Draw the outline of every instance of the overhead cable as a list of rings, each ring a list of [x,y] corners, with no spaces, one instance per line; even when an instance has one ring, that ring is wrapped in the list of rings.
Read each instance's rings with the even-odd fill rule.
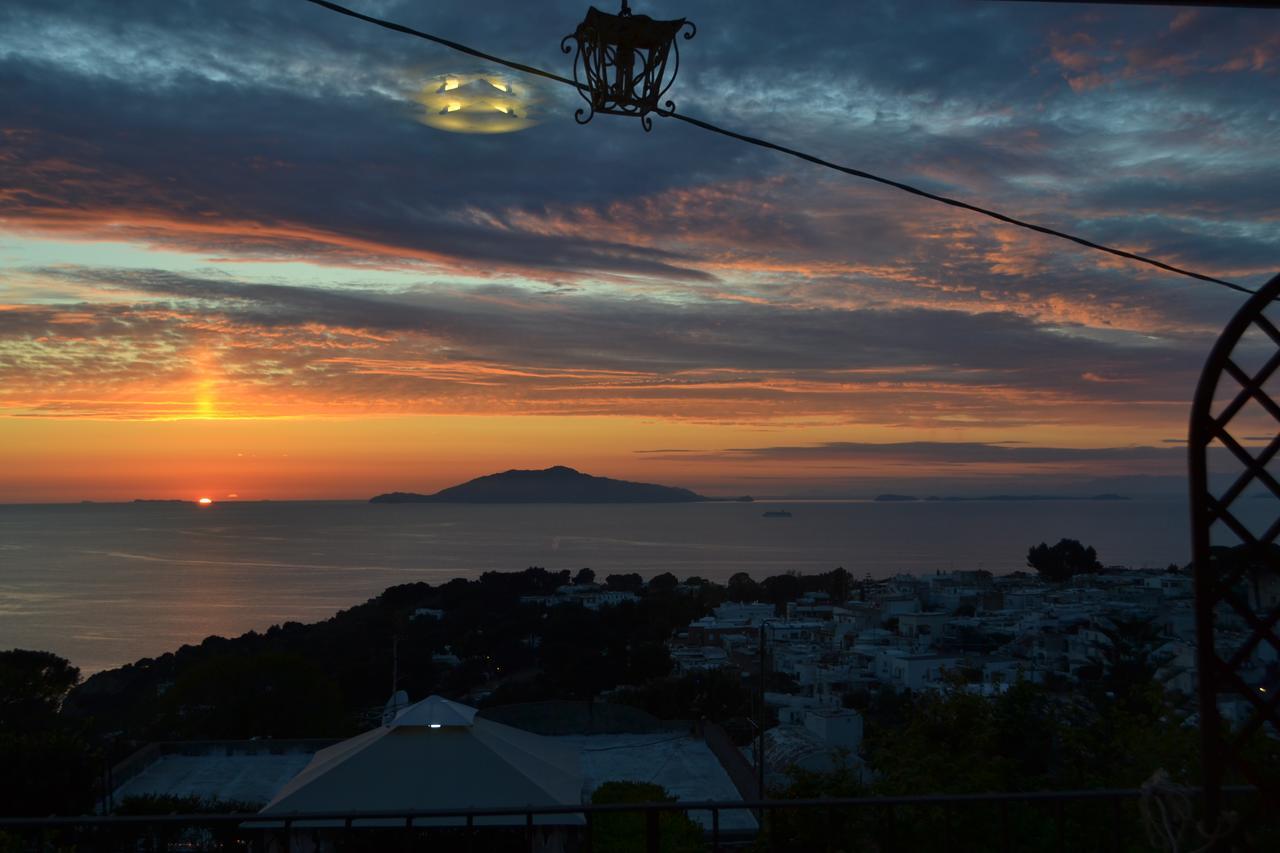
[[[1214,284],[1245,294],[1254,294],[1253,290],[1232,282],[1190,270],[1139,254],[1116,248],[1062,231],[1033,223],[967,202],[927,191],[918,187],[861,170],[835,163],[807,153],[760,138],[730,130],[688,115],[659,108],[656,113],[713,133],[781,153],[858,178],[875,182],[924,198],[957,208],[967,210],[1024,229],[1070,241],[1084,247],[1148,265],[1169,272]],[[305,1],[356,19],[397,32],[426,40],[479,59],[587,91],[588,87],[573,80],[539,68],[484,52],[466,45],[390,21],[363,14],[328,0],[307,0]]]

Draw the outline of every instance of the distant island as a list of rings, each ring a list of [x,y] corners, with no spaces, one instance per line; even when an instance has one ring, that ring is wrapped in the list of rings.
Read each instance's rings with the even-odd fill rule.
[[[916,496],[886,493],[874,497],[874,502],[911,502],[915,501],[948,502],[982,501],[1005,502],[1038,501],[1128,501],[1129,497],[1112,493],[1107,493],[1089,496],[1031,495],[998,495],[971,497],[953,496],[931,496],[920,498]]]
[[[720,501],[751,501],[752,497],[724,498],[706,497],[684,488],[632,482],[588,475],[564,465],[540,470],[512,470],[480,477],[429,495],[403,492],[381,494],[371,498],[370,503],[678,503]]]

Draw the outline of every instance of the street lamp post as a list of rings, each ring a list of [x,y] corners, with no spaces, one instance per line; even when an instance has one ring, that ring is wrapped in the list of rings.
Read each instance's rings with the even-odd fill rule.
[[[762,800],[765,796],[765,731],[767,723],[767,715],[765,702],[766,680],[766,636],[765,629],[770,623],[783,620],[773,618],[769,618],[762,621],[760,625],[758,642],[759,646],[759,719],[757,729],[758,744],[757,749],[757,777],[758,787],[757,794]]]

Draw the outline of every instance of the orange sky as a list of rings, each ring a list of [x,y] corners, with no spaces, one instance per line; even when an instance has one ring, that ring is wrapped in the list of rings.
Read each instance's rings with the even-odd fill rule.
[[[0,52],[20,84],[0,90],[0,502],[197,498],[362,498],[386,490],[430,491],[499,469],[556,465],[721,494],[863,496],[891,490],[939,493],[1181,491],[1186,413],[1201,361],[1239,296],[666,122],[645,135],[634,123],[603,116],[575,124],[576,94],[467,64],[288,4],[261,9],[262,32],[227,23],[224,9],[80,11],[70,37],[64,12],[34,3],[0,15]],[[1092,9],[995,3],[977,29],[969,7],[938,0],[903,20],[886,4],[854,20],[834,6],[792,22],[748,2],[693,43],[679,98],[692,112],[902,179],[1253,286],[1272,274],[1276,256],[1274,134],[1256,106],[1273,93],[1280,52],[1248,12]],[[469,19],[468,39],[556,53],[560,23],[516,5],[507,14]],[[1255,442],[1267,441],[1275,425],[1260,418]],[[263,34],[298,32],[287,44]]]
[[[1,501],[130,500],[136,498],[357,499],[392,490],[429,492],[486,473],[515,467],[536,468],[566,463],[590,473],[690,487],[713,495],[860,494],[843,483],[921,478],[922,463],[915,455],[878,451],[862,459],[769,458],[780,441],[803,447],[844,440],[855,434],[863,441],[902,442],[908,434],[875,427],[854,431],[842,425],[767,427],[606,416],[568,417],[442,416],[119,420],[16,418],[0,422],[5,438]],[[1036,473],[1090,479],[1114,473],[1114,461],[1088,459],[1042,462],[958,460],[945,468],[929,463],[929,476],[943,491],[967,480],[992,481]],[[1180,460],[1173,452],[1168,458],[1129,461],[1128,472],[1160,475],[1175,471]],[[979,442],[986,431],[976,428],[964,434]],[[753,447],[765,449],[758,458],[744,453]],[[742,455],[724,454],[725,446],[739,448]]]

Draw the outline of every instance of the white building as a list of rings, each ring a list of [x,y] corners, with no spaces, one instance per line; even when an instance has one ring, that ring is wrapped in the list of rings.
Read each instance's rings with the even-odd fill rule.
[[[882,596],[879,600],[880,614],[882,619],[886,619],[906,613],[915,613],[921,608],[917,595],[905,593]]]
[[[951,619],[950,613],[940,611],[923,611],[912,613],[905,613],[898,616],[898,634],[909,637],[938,637],[942,635],[946,626]]]
[[[829,747],[848,750],[852,754],[856,754],[860,748],[863,736],[863,720],[860,714],[853,710],[842,708],[823,708],[809,711],[804,716],[804,726],[818,737]]]
[[[682,646],[669,649],[674,666],[679,673],[685,673],[718,669],[729,664],[729,657],[727,652],[724,648],[716,646]]]
[[[615,606],[628,602],[638,602],[639,598],[633,591],[613,590],[592,584],[572,584],[559,587],[553,595],[545,596],[531,595],[521,596],[520,600],[522,604],[538,604],[546,606],[578,605],[593,610]]]
[[[1190,598],[1194,592],[1194,581],[1192,577],[1185,575],[1166,573],[1145,578],[1144,586],[1148,589],[1159,591],[1164,598]]]
[[[1018,589],[1014,590],[1006,590],[1003,594],[1004,608],[1008,610],[1029,610],[1037,608],[1044,604],[1047,590],[1043,589]]]
[[[726,602],[713,609],[714,618],[718,623],[727,624],[758,627],[764,620],[773,618],[775,614],[774,604],[757,602],[748,603],[736,602]]]
[[[911,652],[900,649],[885,649],[877,654],[874,663],[874,674],[883,682],[901,689],[917,691],[939,687],[943,684],[946,671],[958,669],[962,659],[956,655]]]
[[[766,789],[786,784],[788,771],[793,768],[814,772],[828,773],[844,767],[854,771],[865,781],[867,776],[865,765],[858,756],[863,734],[863,720],[856,711],[840,708],[823,708],[804,712],[803,724],[783,724],[766,731],[765,738]]]

